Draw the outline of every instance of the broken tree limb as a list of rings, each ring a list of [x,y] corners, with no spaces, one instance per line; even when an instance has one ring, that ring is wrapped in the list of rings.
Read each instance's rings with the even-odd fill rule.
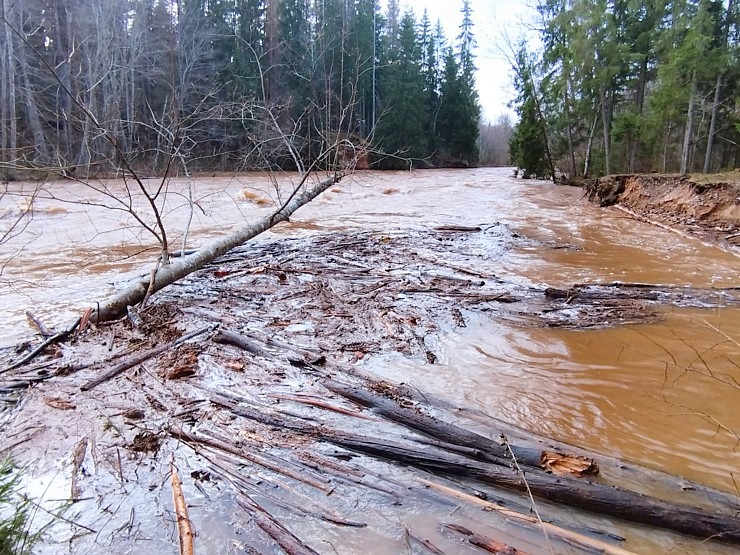
[[[269,397],[280,400],[285,400],[320,408],[330,411],[349,416],[376,422],[380,421],[379,419],[351,410],[341,407],[329,404],[321,400],[305,396],[281,394],[268,394]]]
[[[178,339],[171,342],[140,353],[135,354],[120,363],[111,369],[84,384],[79,388],[83,391],[87,391],[117,376],[126,370],[162,353],[172,349],[178,346],[182,343],[197,336],[212,330],[215,326],[211,325],[200,329],[185,335]]]
[[[76,330],[82,320],[79,317],[69,328],[49,338],[18,361],[5,368],[0,370],[0,375],[20,367],[29,362],[44,351],[48,347],[65,339]]]
[[[214,342],[221,344],[231,345],[257,356],[265,358],[273,358],[273,355],[255,343],[255,342],[240,334],[229,330],[220,330],[213,338]]]
[[[390,399],[369,392],[360,388],[347,385],[334,380],[324,380],[324,384],[329,390],[366,407],[373,408],[377,414],[403,425],[425,435],[454,445],[472,449],[471,455],[477,452],[479,458],[505,466],[509,466],[511,461],[506,448],[499,443],[478,434],[433,418],[417,411],[402,407]],[[541,468],[542,451],[538,449],[519,447],[511,447],[519,463],[535,468]]]
[[[527,553],[488,537],[478,534],[467,528],[456,524],[445,524],[443,528],[456,532],[465,536],[467,541],[471,544],[495,555],[527,555]]]
[[[182,489],[182,483],[180,479],[176,468],[174,462],[170,462],[171,482],[174,507],[176,515],[181,555],[194,555],[194,536],[191,522],[188,515],[187,506]]]
[[[540,521],[534,516],[519,512],[465,493],[453,488],[425,479],[418,479],[421,483],[436,491],[479,506],[487,510],[496,512],[507,518],[540,527],[553,537],[557,538],[587,549],[591,549],[605,555],[636,555],[635,553],[610,544],[558,526],[548,522]]]
[[[320,477],[313,475],[306,471],[299,472],[291,469],[286,466],[275,463],[260,455],[249,453],[244,450],[237,447],[218,440],[200,435],[196,435],[181,429],[170,428],[169,433],[174,437],[190,445],[203,445],[224,452],[228,453],[279,474],[281,474],[316,488],[327,494],[331,493],[334,488],[328,481],[324,481]]]
[[[250,514],[256,525],[274,540],[287,555],[319,555],[317,552],[308,546],[283,526],[270,514],[262,507],[251,499],[238,499],[237,504]]]
[[[160,268],[153,280],[142,278],[126,289],[118,293],[95,307],[94,322],[100,322],[115,319],[125,312],[127,306],[132,306],[141,302],[151,287],[151,293],[155,293],[204,266],[225,253],[266,231],[277,224],[288,220],[295,211],[314,199],[342,179],[342,174],[337,173],[307,188],[303,188],[307,175],[298,187],[304,190],[296,194],[280,209],[265,217],[209,244],[191,255],[180,258]]]
[[[335,433],[327,433],[319,438],[351,451],[397,462],[434,473],[473,479],[491,485],[521,492],[529,490],[535,497],[596,513],[670,530],[696,537],[738,544],[740,540],[740,519],[724,514],[667,502],[616,487],[572,478],[558,477],[534,470],[528,472],[524,477],[508,468],[493,464],[452,456],[438,449],[423,449],[354,435]]]
[[[642,215],[620,204],[616,204],[612,206],[638,220],[648,224],[676,234],[684,238],[698,241],[706,247],[713,248],[717,248],[740,257],[740,252],[720,242],[713,242],[703,239],[699,236],[674,227]]]

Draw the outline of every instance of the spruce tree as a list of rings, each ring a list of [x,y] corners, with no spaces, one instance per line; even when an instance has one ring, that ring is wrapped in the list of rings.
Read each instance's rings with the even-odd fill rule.
[[[462,10],[461,32],[458,38],[457,57],[450,48],[446,51],[443,76],[440,88],[440,104],[436,129],[440,139],[440,154],[443,164],[467,167],[477,167],[479,155],[478,145],[480,109],[475,84],[475,74],[474,55],[475,41],[473,33],[472,11],[469,0],[464,0]]]
[[[523,178],[541,178],[550,176],[548,147],[544,131],[545,125],[540,113],[534,79],[532,73],[532,64],[524,46],[521,46],[516,55],[515,66],[515,83],[518,93],[516,110],[519,118],[509,142],[509,149],[512,164],[521,169]]]
[[[388,51],[386,64],[382,72],[382,98],[383,114],[379,122],[376,135],[379,139],[383,152],[395,156],[386,160],[384,165],[388,167],[407,167],[410,159],[423,159],[427,153],[427,140],[428,116],[425,105],[424,84],[421,68],[421,50],[417,39],[415,18],[412,12],[406,12],[401,19],[397,37],[390,36],[389,42],[391,46]]]

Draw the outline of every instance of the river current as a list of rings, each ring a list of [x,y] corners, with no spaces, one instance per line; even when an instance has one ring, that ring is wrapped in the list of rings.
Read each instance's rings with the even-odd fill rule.
[[[656,323],[588,329],[524,328],[480,317],[442,338],[434,373],[418,361],[381,357],[373,360],[373,371],[552,438],[734,492],[738,489],[740,422],[740,311],[736,308],[687,309],[665,306],[663,319]],[[266,235],[276,237],[346,229],[387,229],[504,223],[515,232],[542,243],[501,254],[497,276],[527,285],[566,287],[575,284],[619,281],[702,287],[740,287],[738,257],[586,202],[580,189],[514,179],[509,168],[402,172],[361,172],[349,177]],[[0,204],[0,236],[35,194],[32,217],[23,232],[0,246],[0,308],[0,346],[8,346],[33,335],[25,314],[28,310],[51,326],[68,324],[80,310],[126,284],[132,277],[147,274],[156,252],[156,242],[130,214],[122,182],[104,183],[119,201],[101,193],[102,183],[93,188],[73,182],[54,182],[37,192],[35,183],[16,184]],[[172,245],[177,248],[192,216],[186,248],[194,248],[268,212],[277,195],[273,182],[258,174],[171,181],[163,212]],[[130,207],[140,214],[146,209],[137,196]],[[197,203],[191,215],[187,199],[190,193]],[[553,243],[577,248],[552,249]]]

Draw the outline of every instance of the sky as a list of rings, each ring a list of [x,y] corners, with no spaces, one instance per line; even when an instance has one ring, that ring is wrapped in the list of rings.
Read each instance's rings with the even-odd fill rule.
[[[470,0],[473,11],[474,31],[478,46],[476,54],[477,76],[477,86],[484,118],[493,122],[502,114],[515,115],[508,105],[514,96],[511,80],[510,64],[506,61],[507,37],[510,43],[515,45],[527,31],[527,25],[536,21],[536,12],[522,0]],[[459,27],[462,17],[460,13],[463,0],[400,0],[401,9],[410,8],[415,12],[418,21],[426,7],[433,25],[439,19],[445,29],[448,40],[454,41],[459,33]]]

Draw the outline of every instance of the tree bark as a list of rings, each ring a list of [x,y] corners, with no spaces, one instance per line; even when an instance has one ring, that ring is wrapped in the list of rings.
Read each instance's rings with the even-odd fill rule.
[[[723,84],[724,74],[724,68],[721,68],[718,73],[715,88],[714,100],[712,108],[709,132],[708,133],[703,172],[708,174],[711,170],[711,164],[713,152],[714,140],[717,129],[717,123],[721,98],[721,92]],[[734,0],[729,0],[728,6],[726,11],[721,48],[726,48],[732,17]]]
[[[602,120],[603,142],[605,157],[605,175],[611,175],[610,154],[610,111],[607,102],[607,96],[604,85],[600,89],[601,113]]]
[[[679,173],[683,175],[687,173],[691,146],[693,134],[693,121],[694,109],[697,91],[698,81],[696,69],[693,71],[692,77],[692,81],[688,107],[687,112],[687,117],[682,152],[680,169]]]
[[[27,64],[25,48],[22,44],[18,50],[17,56],[23,82],[23,93],[27,117],[33,140],[38,156],[38,160],[43,164],[49,163],[49,152],[48,147],[41,123],[40,113],[36,103],[36,93],[33,89],[30,79]],[[18,25],[18,29],[22,29],[22,25]]]
[[[740,520],[728,515],[666,502],[631,491],[612,486],[572,478],[558,477],[534,471],[528,472],[523,476],[509,468],[450,455],[438,449],[427,449],[411,448],[400,444],[352,435],[326,433],[320,439],[353,451],[419,468],[437,474],[475,479],[483,483],[521,492],[530,491],[535,497],[600,514],[683,533],[691,536],[732,543],[740,543]]]
[[[114,319],[125,312],[127,306],[134,305],[142,301],[151,287],[150,294],[158,291],[197,270],[220,256],[271,228],[278,223],[286,221],[299,208],[311,201],[343,178],[341,174],[335,174],[298,193],[280,209],[256,222],[211,243],[190,256],[179,258],[158,270],[152,283],[147,279],[141,280],[97,306],[93,318],[97,322]]]
[[[591,167],[591,161],[593,145],[595,134],[599,116],[597,111],[595,111],[593,121],[590,127],[588,140],[585,154],[584,169],[583,177],[587,179],[590,175]]]
[[[11,167],[17,163],[17,123],[14,42],[14,37],[10,28],[10,23],[14,21],[14,3],[7,0],[2,1],[2,13],[5,24],[3,25],[5,34],[5,48],[2,54],[5,67],[3,82],[5,88],[2,101],[5,109],[2,133],[6,135],[4,147],[6,153],[5,161],[11,163],[6,172],[8,179],[15,179],[15,172]]]

